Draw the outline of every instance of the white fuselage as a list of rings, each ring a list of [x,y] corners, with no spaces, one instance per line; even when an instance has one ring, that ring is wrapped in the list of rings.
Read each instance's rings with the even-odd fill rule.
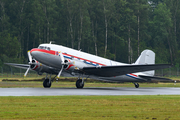
[[[114,61],[104,58],[94,55],[90,54],[80,51],[66,47],[60,45],[50,44],[40,44],[38,48],[43,50],[41,51],[34,51],[38,53],[37,54],[32,55],[35,59],[44,64],[49,66],[54,67],[58,69],[61,69],[61,62],[62,62],[59,56],[60,56],[60,53],[62,53],[64,58],[70,60],[73,65],[76,69],[81,69],[84,67],[96,66],[97,67],[104,66],[108,66],[125,65],[129,65],[127,64]],[[119,76],[109,77],[105,77],[93,76],[91,75],[87,77],[92,78],[94,78],[95,79],[108,81],[121,82],[139,82],[139,80],[142,81],[143,79],[137,76],[140,74],[142,75],[144,73],[134,73],[132,74],[128,74]],[[68,67],[67,72],[69,72],[70,68],[69,69]],[[44,48],[46,51],[43,51]],[[49,52],[47,52],[48,49]],[[88,76],[86,75],[85,75],[86,77]]]

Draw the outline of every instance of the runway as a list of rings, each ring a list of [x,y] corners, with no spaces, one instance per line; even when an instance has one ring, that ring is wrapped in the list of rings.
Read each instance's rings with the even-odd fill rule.
[[[105,88],[100,87],[98,88],[85,88],[81,89],[73,88],[0,88],[0,96],[59,96],[76,95],[87,95],[85,96],[92,95],[180,95],[180,88],[171,88],[167,87],[153,88],[133,88],[119,87],[113,88],[109,87]]]

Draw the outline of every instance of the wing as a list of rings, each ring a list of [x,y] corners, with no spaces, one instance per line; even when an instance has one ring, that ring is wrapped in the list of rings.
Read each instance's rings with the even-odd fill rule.
[[[171,67],[173,65],[167,64],[150,64],[146,65],[131,65],[115,66],[109,66],[93,67],[85,67],[81,70],[87,74],[99,76],[104,77],[109,77],[123,75],[131,73],[133,73],[147,71],[159,69],[162,69]]]
[[[60,70],[52,67],[50,67],[42,65],[45,67],[42,67],[46,69],[45,70],[44,72],[43,69],[37,71],[35,72],[42,73],[40,72],[44,73],[43,72],[51,74],[58,74],[59,71]],[[23,64],[9,63],[3,63],[5,64],[13,67],[25,69],[27,70],[28,69],[30,65],[28,64]],[[62,74],[62,76],[69,77],[78,77],[78,75],[74,75],[70,74],[65,71],[63,71]],[[30,69],[30,70],[34,71],[31,69]]]
[[[30,65],[26,64],[22,64],[10,63],[4,63],[4,64],[12,66],[17,68],[28,69]]]
[[[173,80],[167,78],[157,77],[153,76],[149,76],[139,75],[139,77],[149,80],[153,80],[162,81],[169,81],[173,82]]]

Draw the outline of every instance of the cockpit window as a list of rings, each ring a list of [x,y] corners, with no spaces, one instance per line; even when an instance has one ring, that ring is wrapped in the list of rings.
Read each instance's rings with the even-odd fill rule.
[[[51,50],[50,47],[42,46],[37,47],[40,49],[50,50],[49,51]]]
[[[44,47],[42,46],[37,47],[40,49],[44,49]]]

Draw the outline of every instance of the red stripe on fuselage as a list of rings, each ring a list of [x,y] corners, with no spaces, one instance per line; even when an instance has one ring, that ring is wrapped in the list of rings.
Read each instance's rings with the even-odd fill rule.
[[[137,75],[133,74],[128,74],[133,76],[135,77],[139,77]]]
[[[58,51],[48,50],[35,48],[31,50],[30,53],[34,51],[37,51],[49,54],[56,55],[56,52]],[[79,59],[84,61],[84,60],[88,62],[90,62],[104,66],[106,66],[106,65],[99,63],[95,62],[82,58],[71,55],[66,53],[61,53],[64,55],[65,55]]]
[[[55,51],[51,50],[48,50],[35,48],[31,50],[30,53],[34,51],[37,51],[46,53],[50,54],[55,55]]]
[[[71,55],[66,53],[61,53],[64,55],[70,56],[84,61],[85,59],[86,62],[90,62],[104,66],[106,66],[106,65],[99,63],[95,62],[82,58]]]

